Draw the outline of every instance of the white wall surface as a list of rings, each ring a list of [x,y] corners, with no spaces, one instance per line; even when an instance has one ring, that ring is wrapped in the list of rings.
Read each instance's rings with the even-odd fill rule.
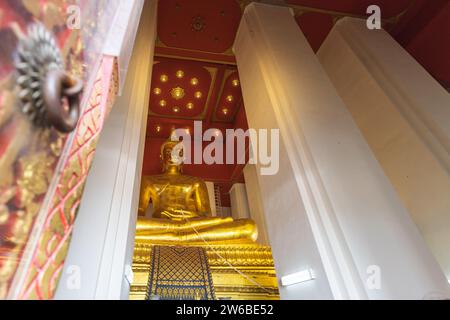
[[[347,107],[383,169],[395,188],[403,204],[408,210],[424,238],[438,260],[448,279],[450,279],[450,173],[450,151],[450,94],[434,79],[384,30],[368,30],[363,20],[346,18],[339,21],[328,36],[318,52],[317,56]]]
[[[231,211],[233,219],[246,219],[250,218],[250,214],[247,196],[247,193],[245,188],[245,184],[241,183],[234,183],[230,190]]]
[[[243,171],[245,179],[245,189],[246,187],[250,215],[256,224],[258,229],[258,237],[257,242],[263,245],[269,245],[269,240],[268,238],[266,225],[265,221],[264,208],[262,199],[260,186],[259,186],[257,173],[255,165],[251,164],[246,164]]]
[[[209,200],[211,209],[211,215],[216,217],[217,213],[215,201],[214,184],[214,183],[210,181],[205,181],[206,187],[207,187],[208,195]]]

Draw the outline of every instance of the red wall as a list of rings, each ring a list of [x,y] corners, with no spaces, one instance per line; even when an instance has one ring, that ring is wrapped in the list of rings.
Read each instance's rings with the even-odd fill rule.
[[[430,74],[446,88],[450,88],[450,1],[446,0],[417,0],[413,3],[413,7],[403,16],[398,24],[391,31],[392,35]]]

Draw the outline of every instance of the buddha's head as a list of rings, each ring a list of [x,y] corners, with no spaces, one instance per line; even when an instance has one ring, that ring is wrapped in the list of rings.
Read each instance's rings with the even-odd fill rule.
[[[182,144],[178,141],[172,141],[170,138],[162,144],[160,156],[162,161],[162,171],[170,173],[181,173],[182,171],[183,159],[184,161],[183,155],[183,151]]]

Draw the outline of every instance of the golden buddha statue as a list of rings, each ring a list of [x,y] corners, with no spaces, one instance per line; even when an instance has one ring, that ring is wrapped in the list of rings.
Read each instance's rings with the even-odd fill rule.
[[[234,219],[230,217],[223,218],[219,217],[212,217],[206,185],[202,179],[182,174],[183,154],[183,149],[176,147],[180,142],[168,140],[161,147],[161,157],[163,164],[163,174],[151,176],[144,176],[141,183],[139,210],[140,215],[137,223],[136,240],[157,243],[192,244],[201,244],[205,242],[222,243],[236,243],[254,242],[257,237],[257,229],[255,223],[249,219]],[[142,218],[148,208],[150,199],[153,205],[153,211],[152,218]]]

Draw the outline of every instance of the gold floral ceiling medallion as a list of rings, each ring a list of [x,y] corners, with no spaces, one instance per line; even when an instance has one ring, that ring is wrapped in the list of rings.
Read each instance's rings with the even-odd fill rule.
[[[196,17],[193,17],[191,25],[192,29],[192,31],[197,32],[202,32],[205,26],[205,22],[203,18],[204,17],[198,16],[194,16]]]
[[[176,87],[171,89],[171,96],[176,100],[182,99],[184,97],[185,93],[184,89],[180,87]]]

